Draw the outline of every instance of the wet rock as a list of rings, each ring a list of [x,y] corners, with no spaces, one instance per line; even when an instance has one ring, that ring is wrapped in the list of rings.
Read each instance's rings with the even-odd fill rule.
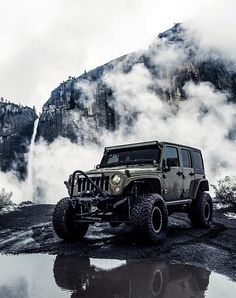
[[[35,241],[41,243],[39,242],[45,241],[49,239],[54,237],[54,235],[52,229],[51,223],[47,223],[37,226],[35,226],[31,228],[33,233],[32,236],[32,237]]]

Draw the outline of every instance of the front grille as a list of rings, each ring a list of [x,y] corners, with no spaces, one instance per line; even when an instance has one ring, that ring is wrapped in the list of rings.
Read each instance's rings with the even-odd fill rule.
[[[106,191],[108,191],[109,179],[109,177],[107,176],[101,175],[97,175],[95,176],[89,176],[90,179],[98,186],[102,189]],[[93,191],[95,190],[95,188],[86,178],[79,176],[78,179],[78,192]]]

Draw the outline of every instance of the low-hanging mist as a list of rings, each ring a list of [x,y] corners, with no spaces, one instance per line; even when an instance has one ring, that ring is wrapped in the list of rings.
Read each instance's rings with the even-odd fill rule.
[[[147,68],[144,62],[135,63],[128,72],[126,65],[131,62],[125,59],[116,63],[113,68],[106,71],[100,80],[113,91],[114,100],[110,103],[115,109],[119,117],[119,126],[117,130],[113,131],[97,129],[93,122],[88,119],[82,118],[79,111],[74,110],[69,113],[77,127],[78,139],[81,134],[85,137],[82,144],[74,143],[65,138],[59,137],[50,144],[41,139],[33,146],[28,154],[29,166],[27,181],[20,182],[12,172],[0,173],[1,184],[8,190],[13,191],[15,202],[30,200],[37,202],[54,203],[67,194],[63,181],[67,179],[69,174],[77,169],[88,170],[93,168],[100,161],[104,146],[152,140],[167,141],[184,144],[196,147],[202,150],[208,177],[212,185],[221,177],[235,174],[236,162],[236,145],[234,139],[229,137],[231,131],[235,129],[236,113],[235,104],[229,101],[230,95],[227,90],[217,90],[210,82],[195,82],[191,80],[184,83],[183,89],[185,100],[173,98],[165,102],[158,93],[156,87],[166,90],[171,90],[176,73],[182,69],[194,49],[196,58],[200,60],[206,55],[211,55],[212,51],[200,50],[196,47],[187,47],[180,43],[172,43],[158,39],[148,50],[135,54],[136,62],[145,53],[151,65],[151,70]],[[83,80],[83,84],[75,88],[82,88],[85,95],[87,105],[94,102],[96,86]],[[215,51],[213,59],[218,59]],[[191,43],[190,37],[186,42]],[[153,72],[158,74],[154,77]],[[99,115],[99,110],[95,111]]]

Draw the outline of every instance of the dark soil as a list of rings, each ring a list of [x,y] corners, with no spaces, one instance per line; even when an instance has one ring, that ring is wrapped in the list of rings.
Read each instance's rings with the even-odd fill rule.
[[[0,215],[0,253],[16,254],[23,253],[39,253],[62,254],[77,253],[78,255],[99,258],[134,259],[140,259],[147,258],[192,264],[212,270],[226,275],[235,280],[236,280],[236,219],[230,219],[223,214],[228,210],[222,210],[215,211],[214,222],[210,229],[193,229],[188,218],[185,214],[176,213],[169,218],[169,223],[167,239],[160,245],[145,245],[134,242],[130,227],[123,225],[117,228],[113,228],[106,224],[98,224],[90,226],[89,230],[84,240],[80,242],[70,243],[63,241],[56,236],[53,230],[51,221],[54,205],[31,205],[7,214]]]

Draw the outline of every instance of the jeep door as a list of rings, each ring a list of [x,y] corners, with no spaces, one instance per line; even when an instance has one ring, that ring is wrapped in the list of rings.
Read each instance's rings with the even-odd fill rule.
[[[164,192],[164,196],[165,200],[169,201],[178,200],[181,198],[183,186],[182,171],[180,164],[180,161],[179,154],[177,146],[167,145],[165,146],[164,157],[164,171],[163,176]]]
[[[187,148],[180,147],[179,150],[180,150],[181,162],[182,169],[183,175],[182,174],[183,184],[183,197],[187,199],[189,187],[191,182],[195,177],[195,175],[192,157],[191,154],[191,150]]]

